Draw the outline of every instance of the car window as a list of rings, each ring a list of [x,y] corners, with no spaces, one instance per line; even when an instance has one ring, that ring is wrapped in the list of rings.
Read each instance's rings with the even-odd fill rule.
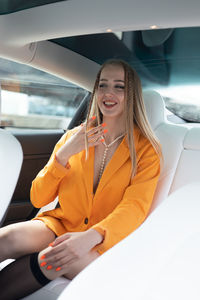
[[[66,129],[77,108],[82,100],[88,92],[82,88],[78,86],[49,74],[24,65],[3,59],[0,59],[0,71],[1,93],[1,126],[6,126],[29,128],[59,128]]]
[[[154,89],[160,92],[163,96],[168,109],[179,117],[188,122],[200,122],[200,100],[199,96],[200,86],[200,27],[183,28],[156,29],[155,25],[152,30],[117,32],[113,32],[69,37],[51,40],[53,42],[68,48],[100,64],[111,58],[116,58],[123,59],[133,66],[139,74],[144,89]]]

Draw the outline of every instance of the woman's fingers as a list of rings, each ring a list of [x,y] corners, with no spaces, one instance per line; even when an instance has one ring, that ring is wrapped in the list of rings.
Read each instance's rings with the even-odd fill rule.
[[[102,141],[103,135],[107,133],[107,129],[105,128],[106,124],[104,123],[102,124],[101,124],[88,130],[87,133],[87,138],[89,147],[91,146],[95,146],[101,143]],[[85,122],[80,130],[80,132],[84,137],[85,135],[86,125]]]
[[[88,140],[89,146],[93,146],[94,144],[98,142],[98,144],[102,141],[103,137],[107,132],[107,129],[102,130],[104,131],[100,131],[94,134],[88,138]]]
[[[96,132],[96,131],[106,129],[103,127],[106,127],[106,123],[101,123],[103,124],[100,124],[96,126],[91,128],[92,129],[87,130],[87,134],[88,136],[91,135]],[[81,124],[81,128],[80,131],[85,132],[86,124],[86,122],[85,122]],[[91,117],[88,121],[88,126],[86,127],[90,127],[91,126],[94,119],[93,118],[95,117]]]
[[[94,117],[89,118],[88,122],[88,126],[91,126],[93,122],[96,118],[97,117],[92,116]],[[86,122],[84,122],[80,124],[82,130],[84,130],[86,126]]]
[[[61,162],[64,161],[62,164],[65,165],[66,159],[62,159],[65,158],[65,154],[69,160],[68,153],[70,153],[70,156],[80,152],[85,149],[85,131],[86,133],[89,147],[95,146],[101,143],[102,137],[107,131],[105,127],[107,125],[104,123],[92,128],[86,131],[86,124],[84,123],[78,129],[67,141],[63,147],[64,148],[59,149],[58,154],[62,158]]]
[[[41,267],[45,267],[48,271],[49,270],[53,268],[61,267],[65,264],[71,263],[71,262],[76,260],[76,259],[80,257],[74,253],[73,253],[67,249],[66,250],[66,246],[62,244],[61,244],[56,247],[41,257],[41,261],[40,265]],[[66,251],[67,250],[69,251]],[[52,267],[49,267],[50,266]]]
[[[52,269],[53,268],[55,269],[59,267],[60,268],[62,268],[67,265],[73,262],[78,258],[74,257],[73,257],[69,255],[64,255],[63,251],[60,255],[55,256],[53,260],[43,260],[40,264],[40,266],[46,268],[48,270]]]
[[[88,130],[87,133],[88,136],[95,134],[97,132],[103,131],[105,128],[106,127],[101,125],[103,124],[101,124]]]
[[[61,266],[66,263],[73,258],[69,255],[65,255],[67,254],[63,252],[63,251],[59,253],[50,259],[49,260],[45,260],[46,264],[46,266],[51,265],[56,268],[56,267]]]
[[[63,256],[56,260],[51,264],[53,268],[61,267],[62,268],[67,265],[75,261],[76,261],[77,258],[75,257],[67,256]]]
[[[70,236],[70,233],[65,233],[67,234],[64,234],[56,238],[52,244],[53,248],[54,247],[58,245],[64,241],[70,238],[71,234]]]

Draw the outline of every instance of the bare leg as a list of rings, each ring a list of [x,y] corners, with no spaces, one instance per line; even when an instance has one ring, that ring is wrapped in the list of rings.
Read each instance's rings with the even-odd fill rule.
[[[55,239],[55,235],[42,221],[38,220],[31,220],[33,221],[28,221],[14,224],[6,226],[0,229],[0,262],[8,258],[13,258],[15,259],[20,257],[34,252],[38,252],[47,247],[49,243]]]
[[[19,299],[39,289],[48,282],[48,279],[52,280],[62,275],[69,279],[73,278],[90,263],[99,256],[98,252],[92,251],[80,259],[75,262],[70,264],[68,267],[56,272],[54,269],[50,270],[46,270],[46,268],[40,267],[41,261],[41,257],[48,249],[47,245],[56,238],[55,237],[54,233],[46,227],[44,223],[40,221],[32,221],[28,222],[24,222],[13,228],[5,228],[3,234],[1,230],[1,242],[4,240],[8,249],[14,245],[14,248],[11,252],[9,249],[9,255],[6,255],[5,251],[6,247],[0,247],[2,257],[11,257],[15,258],[20,257],[1,271],[0,274],[0,286],[5,287],[1,292],[1,300],[10,300]],[[40,254],[22,255],[30,253],[36,252],[41,250]],[[11,235],[14,239],[11,244]],[[41,280],[41,275],[43,276],[42,281]],[[32,259],[34,256],[34,262]]]
[[[1,300],[15,300],[20,299],[39,289],[44,285],[47,284],[48,280],[52,280],[62,275],[69,279],[73,278],[90,263],[100,255],[96,251],[92,251],[85,256],[78,260],[74,263],[72,263],[66,268],[57,272],[54,270],[49,270],[49,271],[44,268],[40,267],[41,261],[39,257],[45,253],[47,249],[46,249],[37,254],[33,254],[24,256],[16,260],[12,263],[3,269],[0,273],[0,286],[4,287],[1,291]],[[44,277],[41,282],[41,275]]]

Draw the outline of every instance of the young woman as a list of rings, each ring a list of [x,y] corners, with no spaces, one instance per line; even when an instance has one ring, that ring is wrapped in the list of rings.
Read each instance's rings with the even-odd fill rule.
[[[160,172],[160,165],[161,151],[159,143],[151,129],[146,117],[142,96],[141,83],[135,71],[126,62],[115,60],[105,62],[98,73],[93,92],[86,122],[64,134],[57,144],[49,161],[33,182],[31,190],[31,200],[34,206],[39,208],[51,202],[58,196],[60,207],[43,213],[38,216],[33,220],[3,227],[0,231],[0,260],[15,258],[15,262],[9,265],[0,272],[0,285],[4,287],[3,296],[1,290],[1,299],[17,299],[31,293],[55,278],[62,275],[70,279],[77,275],[82,269],[99,256],[135,230],[146,218],[151,205]]]

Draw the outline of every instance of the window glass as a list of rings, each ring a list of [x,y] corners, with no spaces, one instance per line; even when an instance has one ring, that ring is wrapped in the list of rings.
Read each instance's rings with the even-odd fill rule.
[[[140,76],[142,83],[144,89],[154,89],[160,92],[163,96],[167,107],[170,111],[188,122],[200,122],[200,100],[199,96],[200,86],[200,27],[193,27],[191,28],[161,29],[121,32],[114,32],[70,37],[52,40],[54,42],[70,49],[100,64],[109,59],[114,58],[122,59],[126,61],[134,67]]]
[[[58,78],[49,74],[30,67],[6,60],[0,58],[0,70],[1,92],[1,125],[28,128],[61,128],[66,129],[71,119],[80,103],[87,93],[87,91],[71,83]]]

